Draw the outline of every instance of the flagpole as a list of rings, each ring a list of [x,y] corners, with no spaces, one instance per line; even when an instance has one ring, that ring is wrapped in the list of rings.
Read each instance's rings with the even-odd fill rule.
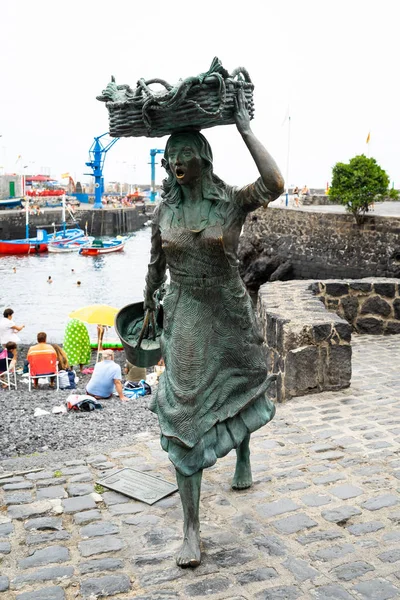
[[[286,174],[286,196],[285,205],[287,208],[289,201],[289,175],[290,153],[290,146],[291,124],[291,118],[289,113],[288,120],[288,132],[287,149],[287,153]]]

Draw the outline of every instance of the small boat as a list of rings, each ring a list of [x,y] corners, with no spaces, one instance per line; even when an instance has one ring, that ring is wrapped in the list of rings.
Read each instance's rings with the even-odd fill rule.
[[[95,238],[88,236],[83,236],[81,237],[67,241],[51,241],[48,245],[48,252],[53,253],[65,253],[78,252],[82,248],[91,243]]]
[[[64,242],[76,240],[85,235],[83,230],[74,228],[74,229],[58,231],[50,237],[46,230],[38,229],[36,237],[30,238],[11,240],[0,240],[0,254],[11,255],[22,255],[43,253],[48,251],[49,242]]]
[[[18,208],[22,207],[22,199],[18,198],[8,198],[10,199],[0,200],[0,209],[11,209]]]
[[[88,245],[83,247],[79,250],[79,254],[86,256],[96,256],[101,254],[105,254],[114,252],[118,252],[123,250],[126,242],[129,238],[129,236],[124,237],[120,236],[111,240],[101,240],[96,238]]]

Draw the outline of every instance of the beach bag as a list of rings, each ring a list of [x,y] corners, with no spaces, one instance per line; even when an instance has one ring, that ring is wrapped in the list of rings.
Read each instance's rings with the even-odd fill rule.
[[[147,395],[151,395],[151,389],[150,385],[143,380],[139,382],[133,382],[129,381],[124,384],[123,391],[124,395],[128,398],[134,399],[138,397]]]
[[[220,125],[235,124],[236,100],[239,89],[243,89],[245,95],[250,118],[254,116],[253,94],[254,86],[246,69],[238,67],[230,75],[216,56],[208,71],[199,75],[181,80],[174,86],[161,79],[139,79],[135,90],[128,85],[117,85],[113,77],[111,82],[97,99],[106,103],[109,115],[109,132],[112,137],[160,137],[189,128],[198,130]],[[163,87],[162,91],[150,89],[153,83]]]
[[[102,405],[93,397],[89,395],[70,394],[66,400],[66,405],[68,410],[77,411],[88,412],[92,411],[96,409],[103,409]]]

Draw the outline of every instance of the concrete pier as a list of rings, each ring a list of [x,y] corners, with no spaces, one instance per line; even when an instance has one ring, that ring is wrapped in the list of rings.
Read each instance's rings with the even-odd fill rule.
[[[88,235],[101,236],[112,236],[136,231],[142,227],[145,222],[149,220],[149,214],[144,215],[141,208],[126,207],[122,208],[105,208],[96,210],[91,207],[81,207],[75,211],[74,216],[77,221],[76,225],[84,229],[87,224]],[[25,237],[25,210],[5,210],[0,212],[0,239],[17,239]],[[30,214],[29,219],[30,236],[34,238],[37,228],[52,228],[54,223],[58,227],[62,222],[62,212],[60,207],[56,208],[43,208],[40,214]],[[68,224],[74,223],[69,215],[67,219]]]

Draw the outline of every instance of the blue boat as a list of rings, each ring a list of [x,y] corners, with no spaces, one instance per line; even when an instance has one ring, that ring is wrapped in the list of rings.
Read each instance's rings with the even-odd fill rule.
[[[10,199],[0,200],[0,209],[7,209],[22,208],[22,199],[18,198],[19,199],[13,198],[8,198]]]

